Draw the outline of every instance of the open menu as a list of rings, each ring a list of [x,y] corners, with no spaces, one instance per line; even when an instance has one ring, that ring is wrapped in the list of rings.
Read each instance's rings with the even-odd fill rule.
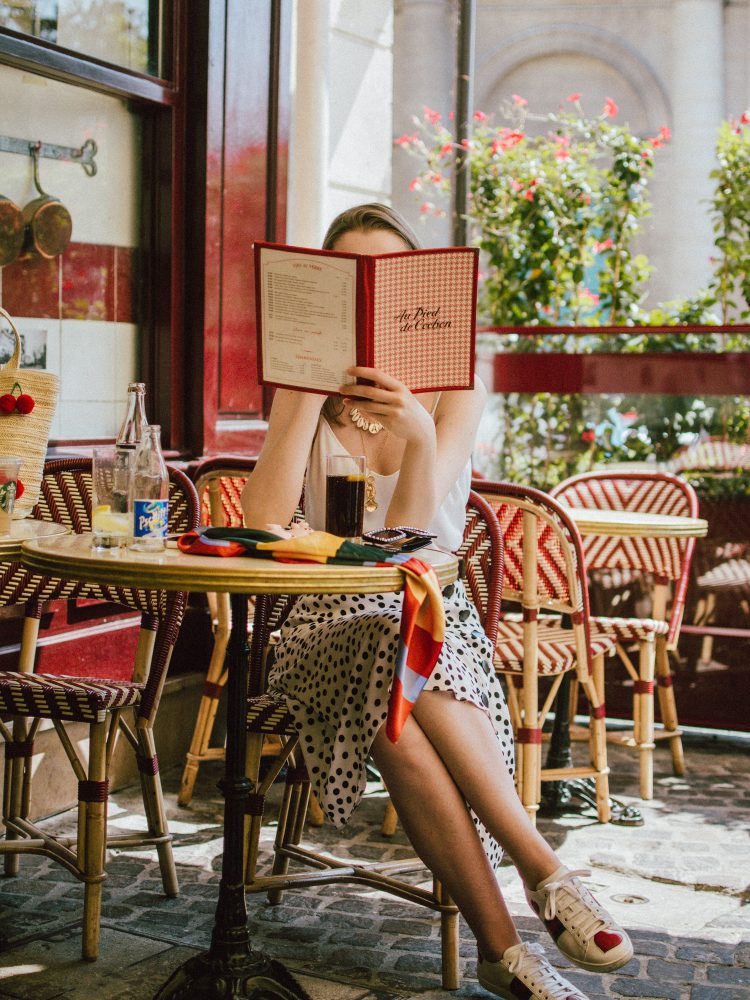
[[[258,242],[254,244],[258,346],[258,373],[260,382],[282,387],[333,394],[354,380],[345,371],[355,365],[377,367],[403,382],[414,392],[469,388],[473,387],[478,249],[465,247],[408,251],[378,255],[342,253]]]

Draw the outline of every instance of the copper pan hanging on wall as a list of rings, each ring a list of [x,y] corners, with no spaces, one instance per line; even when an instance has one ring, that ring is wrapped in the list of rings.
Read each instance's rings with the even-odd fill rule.
[[[5,196],[0,195],[0,268],[12,262],[20,253],[24,240],[24,220],[21,208]]]
[[[37,256],[49,259],[62,254],[69,244],[72,234],[72,219],[69,212],[59,199],[44,192],[40,184],[38,166],[39,148],[37,144],[30,149],[34,165],[34,184],[40,196],[27,204],[23,210],[23,220],[25,228],[25,236],[23,248],[24,255]]]

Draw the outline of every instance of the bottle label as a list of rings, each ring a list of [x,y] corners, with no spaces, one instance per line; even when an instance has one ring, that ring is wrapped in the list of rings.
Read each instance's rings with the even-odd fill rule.
[[[167,534],[168,520],[168,499],[146,500],[136,500],[134,502],[134,538],[148,537],[165,538]]]

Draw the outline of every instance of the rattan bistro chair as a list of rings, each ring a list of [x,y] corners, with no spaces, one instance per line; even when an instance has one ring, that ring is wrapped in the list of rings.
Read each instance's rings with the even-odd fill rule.
[[[589,571],[612,570],[622,572],[631,585],[638,578],[652,594],[651,617],[594,616],[591,623],[599,632],[613,636],[617,642],[617,653],[633,682],[633,731],[614,737],[640,753],[640,795],[645,799],[653,798],[653,752],[655,739],[669,739],[675,775],[684,774],[684,760],[669,655],[677,647],[695,543],[695,538],[612,537],[586,534],[583,538],[584,557]],[[695,491],[685,480],[669,473],[643,471],[635,472],[608,472],[604,470],[577,475],[557,485],[552,492],[559,501],[572,507],[619,510],[698,517],[698,500]],[[656,679],[663,726],[657,731],[654,725],[654,683]],[[632,662],[627,651],[632,644],[638,646],[638,666]],[[670,584],[674,586],[670,609],[667,597]]]
[[[225,661],[231,626],[231,615],[229,594],[207,594],[212,621],[213,647],[205,679],[195,725],[183,772],[177,803],[182,806],[190,805],[201,762],[208,760],[224,759],[225,746],[211,747],[210,743],[220,699],[228,677]],[[199,465],[193,475],[201,506],[201,523],[216,526],[242,527],[243,519],[241,492],[256,462],[254,458],[231,457],[219,457],[206,460]]]
[[[178,889],[170,836],[165,815],[153,727],[171,655],[182,618],[187,594],[81,583],[32,574],[15,562],[0,572],[0,605],[26,603],[27,609],[19,671],[0,671],[0,733],[5,741],[3,816],[7,839],[0,841],[0,853],[5,854],[5,874],[17,874],[19,853],[43,854],[63,865],[84,883],[83,957],[92,960],[99,956],[100,912],[106,846],[155,845],[166,895],[176,896]],[[141,625],[132,678],[128,683],[92,677],[59,676],[33,673],[34,647],[43,601],[65,598],[99,598],[141,612]],[[51,720],[78,782],[78,836],[54,839],[29,820],[33,770],[34,738],[43,720]],[[31,515],[38,519],[64,524],[77,533],[91,530],[91,461],[83,458],[50,461],[46,463],[39,500]],[[118,732],[123,734],[134,751],[140,775],[147,829],[144,833],[106,838],[109,767]],[[170,468],[169,532],[184,532],[198,525],[198,500],[192,483],[181,471]],[[66,730],[67,722],[88,724],[88,756],[85,760]],[[133,710],[132,724],[123,716],[126,709]]]
[[[609,822],[610,810],[603,695],[595,682],[595,667],[616,649],[613,638],[591,635],[587,586],[579,532],[562,507],[546,494],[531,487],[476,479],[472,485],[491,505],[500,523],[504,550],[502,599],[520,606],[520,613],[503,614],[498,622],[495,649],[495,669],[507,678],[508,698],[516,741],[517,759],[516,781],[519,795],[531,819],[535,819],[541,799],[541,780],[589,777],[595,779],[597,812],[600,822]],[[590,720],[589,764],[570,767],[542,768],[542,729],[566,671],[573,671],[588,699]],[[542,701],[541,682],[552,678]]]
[[[442,979],[445,990],[458,988],[458,910],[434,878],[432,892],[399,877],[424,867],[417,858],[388,862],[342,861],[304,847],[300,843],[310,796],[310,781],[301,753],[298,733],[284,702],[266,694],[264,654],[270,634],[282,624],[294,604],[294,597],[264,596],[257,598],[251,649],[251,676],[248,709],[248,775],[253,787],[246,809],[249,816],[246,885],[249,892],[267,892],[270,903],[279,903],[284,890],[339,881],[360,882],[441,913]],[[502,570],[502,541],[496,519],[487,503],[472,492],[467,508],[463,543],[459,551],[467,590],[476,605],[484,627],[492,641],[499,614],[500,582]],[[259,841],[266,793],[285,764],[286,777],[274,846],[274,860],[271,875],[261,876],[257,871]],[[259,767],[263,741],[269,736],[280,736],[285,744],[272,769],[261,780]],[[314,870],[289,873],[290,860]]]

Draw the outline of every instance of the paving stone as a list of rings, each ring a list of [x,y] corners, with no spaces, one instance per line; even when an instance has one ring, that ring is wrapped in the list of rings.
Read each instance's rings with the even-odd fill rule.
[[[692,963],[730,965],[734,964],[735,958],[735,950],[729,947],[723,948],[718,944],[681,945],[675,949],[675,956],[678,960]]]
[[[691,991],[690,1000],[747,1000],[748,994],[745,988],[722,987],[701,985],[695,985]]]
[[[693,967],[687,963],[669,962],[656,959],[648,961],[646,970],[648,977],[657,982],[661,980],[666,980],[670,982],[683,983],[693,982],[695,975]],[[622,970],[618,970],[619,975]]]
[[[721,966],[709,966],[708,971],[708,978],[711,983],[750,986],[750,969],[746,968],[742,968]]]
[[[612,992],[618,996],[653,998],[653,1000],[683,1000],[684,991],[678,986],[674,986],[642,980],[633,980],[617,979],[612,985]]]

